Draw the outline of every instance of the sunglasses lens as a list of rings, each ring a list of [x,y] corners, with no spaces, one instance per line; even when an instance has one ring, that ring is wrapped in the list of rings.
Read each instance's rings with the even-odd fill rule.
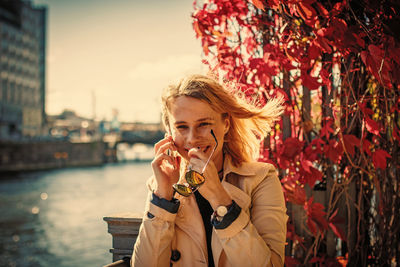
[[[192,190],[188,187],[184,185],[180,184],[174,184],[173,187],[174,190],[181,195],[186,197],[191,195],[189,194],[192,194]]]
[[[189,170],[185,175],[185,176],[187,183],[193,187],[197,187],[201,185],[205,182],[205,179],[203,175],[196,171],[192,170]]]

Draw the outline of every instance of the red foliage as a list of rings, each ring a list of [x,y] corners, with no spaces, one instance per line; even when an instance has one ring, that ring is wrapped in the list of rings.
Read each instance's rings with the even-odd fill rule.
[[[300,261],[299,262],[296,258],[292,257],[285,257],[285,266],[291,267],[292,266],[299,266],[301,264]]]
[[[313,188],[318,180],[335,179],[327,174],[326,169],[335,166],[338,172],[334,178],[348,179],[361,173],[369,177],[377,172],[386,170],[393,159],[389,146],[400,143],[400,122],[398,115],[400,108],[399,88],[400,84],[400,42],[396,31],[391,30],[389,21],[394,17],[400,17],[399,11],[385,2],[365,0],[362,6],[351,0],[326,1],[306,0],[295,1],[291,0],[207,0],[204,4],[194,3],[193,26],[196,35],[201,41],[206,62],[212,70],[224,76],[227,81],[236,83],[248,99],[257,98],[262,105],[271,97],[284,96],[287,106],[284,116],[290,119],[290,128],[282,129],[282,122],[278,122],[279,127],[271,135],[271,149],[265,149],[261,157],[262,161],[273,161],[282,171],[282,183],[286,199],[297,205],[302,205],[307,216],[306,224],[315,237],[319,232],[323,236],[329,228],[338,237],[346,241],[336,207],[325,207],[306,194],[306,186]],[[303,92],[311,90],[311,106],[320,105],[320,110],[307,113],[303,108]],[[335,258],[332,262],[323,255],[316,256],[310,261],[328,264],[339,264]],[[288,238],[301,243],[293,227],[288,227]],[[289,266],[300,263],[296,258],[286,257],[285,263]],[[283,131],[289,132],[284,140]],[[375,179],[374,186],[378,185]]]
[[[296,138],[287,138],[284,142],[283,147],[281,148],[279,152],[281,156],[281,157],[285,158],[289,160],[293,159],[300,154],[300,153],[303,149],[303,142],[300,141]]]
[[[382,149],[379,149],[372,153],[372,159],[374,164],[376,168],[385,169],[386,169],[386,159],[391,157],[386,151]]]
[[[314,200],[312,196],[306,203],[304,206],[307,216],[307,224],[309,228],[314,235],[317,235],[318,231],[323,235],[324,231],[328,229],[329,225],[328,226],[328,222],[326,219],[326,212],[322,211],[324,210],[324,206],[322,204],[313,202]]]
[[[329,220],[329,226],[336,235],[337,236],[343,240],[346,241],[347,238],[346,237],[341,227],[345,222],[344,222],[343,218],[341,218],[337,215],[338,211],[337,208],[330,217]]]
[[[354,156],[355,151],[355,147],[359,147],[361,143],[359,139],[356,136],[352,135],[343,135],[343,139],[346,151],[351,155],[349,156]]]
[[[304,188],[295,181],[295,179],[291,179],[294,177],[287,176],[283,184],[283,189],[285,193],[286,199],[291,202],[300,205],[304,205],[306,201],[306,194]]]

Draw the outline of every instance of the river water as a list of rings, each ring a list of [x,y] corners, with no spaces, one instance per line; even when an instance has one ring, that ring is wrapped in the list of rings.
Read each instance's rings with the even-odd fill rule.
[[[142,212],[145,204],[146,192],[145,182],[151,174],[150,162],[143,163],[127,163],[111,164],[98,167],[74,168],[37,172],[23,173],[6,177],[2,176],[0,180],[0,266],[102,266],[112,261],[112,256],[109,250],[112,246],[112,237],[107,231],[107,225],[102,217],[121,212]]]

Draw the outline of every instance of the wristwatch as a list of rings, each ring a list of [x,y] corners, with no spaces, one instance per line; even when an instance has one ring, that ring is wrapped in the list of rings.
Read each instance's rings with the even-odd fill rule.
[[[231,204],[227,206],[218,206],[216,210],[214,212],[212,216],[213,219],[214,217],[216,221],[221,222],[226,214],[227,214],[229,209],[232,205],[233,203],[232,201],[232,204]]]

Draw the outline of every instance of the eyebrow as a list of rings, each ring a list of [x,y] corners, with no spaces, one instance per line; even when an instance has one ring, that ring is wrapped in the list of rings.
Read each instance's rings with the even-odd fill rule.
[[[196,120],[196,122],[211,121],[209,120],[214,121],[215,121],[214,119],[210,117],[205,117],[207,118],[203,118]],[[183,124],[187,122],[184,121],[177,121],[173,124],[177,125],[178,124]]]

